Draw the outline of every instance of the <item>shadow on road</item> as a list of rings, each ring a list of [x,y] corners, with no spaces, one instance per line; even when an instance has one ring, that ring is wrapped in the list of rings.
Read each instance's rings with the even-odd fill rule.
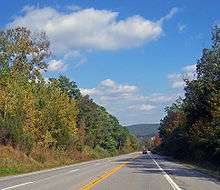
[[[156,155],[152,155],[153,158],[160,166],[166,173],[172,177],[179,177],[177,176],[185,177],[194,178],[197,180],[207,181],[211,181],[219,185],[220,185],[220,181],[219,180],[212,177],[207,174],[198,171],[194,169],[188,168],[185,166],[172,162],[168,161],[163,157]],[[116,162],[121,163],[128,161],[127,167],[133,169],[133,173],[140,173],[148,175],[157,174],[162,174],[162,172],[158,167],[153,161],[151,157],[148,155],[143,155],[134,159],[121,159],[116,161]]]

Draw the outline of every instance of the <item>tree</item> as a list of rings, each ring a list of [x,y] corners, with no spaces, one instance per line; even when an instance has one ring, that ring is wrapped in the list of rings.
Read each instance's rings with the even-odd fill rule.
[[[220,113],[219,115],[220,105],[219,97],[220,91],[220,28],[216,26],[213,28],[212,37],[212,47],[203,49],[203,53],[197,64],[197,79],[190,81],[186,81],[185,93],[185,97],[178,107],[175,104],[168,109],[166,115],[162,121],[161,119],[160,135],[162,139],[162,143],[160,147],[162,151],[176,157],[194,160],[202,162],[205,161],[209,161],[215,164],[219,164],[220,156]]]
[[[78,99],[82,96],[81,95],[80,91],[78,87],[74,81],[70,81],[70,79],[63,75],[60,75],[58,79],[50,78],[50,82],[56,83],[59,88],[65,93],[67,94],[69,98],[74,99]]]
[[[29,155],[37,150],[39,154],[47,150],[54,151],[61,150],[65,152],[77,151],[82,153],[88,147],[95,152],[103,156],[116,154],[120,150],[126,148],[126,150],[134,150],[137,143],[135,137],[131,136],[119,123],[117,118],[108,113],[105,108],[97,104],[88,96],[82,96],[78,87],[74,81],[72,81],[67,77],[62,75],[57,78],[50,78],[47,83],[41,73],[41,71],[47,68],[46,62],[48,57],[50,56],[49,43],[44,33],[37,34],[33,33],[25,28],[18,28],[0,31],[0,145],[10,145],[24,152]]]
[[[21,74],[29,79],[34,80],[40,77],[40,73],[42,70],[46,70],[47,66],[44,60],[49,57],[51,53],[49,49],[49,42],[45,34],[46,33],[41,33],[35,34],[31,33],[31,31],[23,27],[19,27],[15,29],[10,29],[0,32],[0,69],[1,73],[5,73],[9,72],[13,75]]]

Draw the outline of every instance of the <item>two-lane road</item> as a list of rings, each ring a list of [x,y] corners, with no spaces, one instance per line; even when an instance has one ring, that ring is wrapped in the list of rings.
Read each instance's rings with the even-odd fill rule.
[[[99,190],[175,190],[220,190],[220,182],[206,175],[176,163],[168,161],[162,157],[157,155],[154,155],[150,153],[143,155],[140,153],[135,153],[101,160],[91,161],[55,169],[42,171],[23,175],[0,178],[0,190],[79,190],[86,190],[90,189]]]

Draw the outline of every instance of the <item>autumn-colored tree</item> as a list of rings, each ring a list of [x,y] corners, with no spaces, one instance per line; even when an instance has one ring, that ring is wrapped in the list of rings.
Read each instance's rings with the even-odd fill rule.
[[[119,151],[131,151],[136,149],[138,142],[125,128],[120,125],[117,119],[106,111],[104,107],[98,105],[88,96],[83,96],[80,91],[75,82],[65,76],[61,76],[57,78],[51,78],[46,82],[41,72],[47,69],[46,62],[50,55],[49,44],[45,33],[33,33],[29,30],[25,28],[17,28],[15,29],[10,29],[0,32],[0,145],[10,145],[24,152],[29,155],[37,150],[48,150],[55,151],[59,150],[66,151],[75,151],[82,152],[87,148],[103,156],[111,155],[115,154]]]
[[[0,68],[2,73],[7,73],[10,69],[10,73],[14,75],[22,75],[32,80],[35,80],[40,77],[40,73],[42,70],[46,70],[47,66],[46,67],[45,59],[49,57],[51,53],[49,49],[49,42],[45,34],[46,33],[31,33],[31,31],[25,28],[19,27],[15,29],[10,29],[0,32]]]

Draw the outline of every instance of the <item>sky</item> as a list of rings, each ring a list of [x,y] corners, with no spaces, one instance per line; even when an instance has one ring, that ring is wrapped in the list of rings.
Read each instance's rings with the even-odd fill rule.
[[[105,107],[109,112],[117,117],[122,125],[128,125],[140,123],[157,123],[164,115],[164,108],[172,104],[179,96],[184,97],[184,87],[183,76],[192,79],[196,76],[195,72],[196,64],[204,47],[209,47],[211,39],[211,28],[220,22],[220,0],[209,0],[154,0],[150,1],[142,0],[77,0],[73,1],[69,0],[0,0],[0,26],[2,30],[19,26],[24,26],[36,32],[45,31],[51,43],[51,48],[53,55],[48,62],[48,71],[44,74],[45,78],[56,77],[62,74],[67,76],[77,83],[83,95],[87,94],[97,103]]]

